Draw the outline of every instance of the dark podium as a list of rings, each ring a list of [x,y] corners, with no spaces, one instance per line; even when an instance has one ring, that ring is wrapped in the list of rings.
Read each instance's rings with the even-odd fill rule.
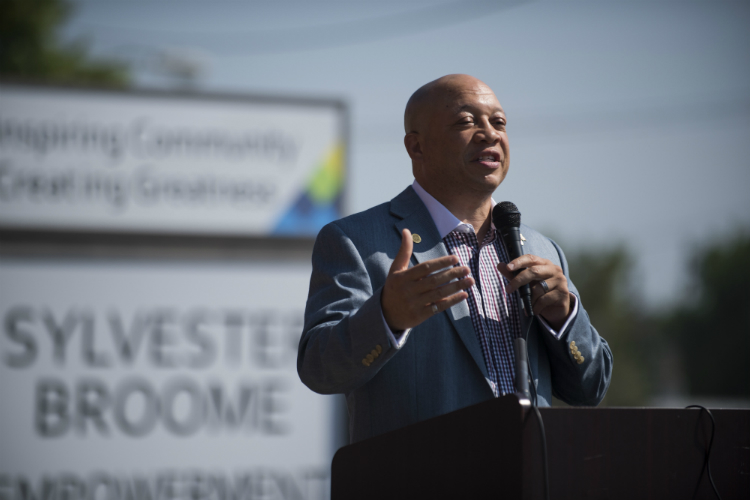
[[[514,395],[509,395],[416,424],[341,448],[334,457],[332,467],[332,499],[393,499],[486,498],[531,499],[544,498],[541,434],[533,411]],[[699,409],[623,408],[540,408],[546,432],[550,499],[706,499],[715,498],[704,464],[711,434],[711,418]],[[750,499],[750,410],[711,409],[716,424],[711,457],[712,476],[723,499]]]

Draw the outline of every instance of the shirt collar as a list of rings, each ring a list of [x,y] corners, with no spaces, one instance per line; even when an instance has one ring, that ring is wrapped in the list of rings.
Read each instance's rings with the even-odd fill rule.
[[[414,190],[426,207],[434,222],[442,239],[454,230],[461,232],[476,232],[471,224],[465,223],[456,218],[449,210],[431,195],[415,180],[412,185]],[[492,198],[492,205],[494,209],[496,202]],[[494,229],[494,223],[490,224]]]

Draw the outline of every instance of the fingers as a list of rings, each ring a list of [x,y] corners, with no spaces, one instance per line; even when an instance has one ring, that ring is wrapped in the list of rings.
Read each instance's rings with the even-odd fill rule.
[[[457,256],[447,256],[431,260],[409,268],[409,263],[413,249],[413,241],[410,233],[406,228],[402,233],[402,243],[391,267],[381,293],[381,304],[383,315],[389,327],[395,331],[413,327],[435,314],[433,303],[440,312],[469,297],[463,290],[474,285],[474,280],[468,276],[471,271],[465,266],[454,267],[458,260]]]
[[[437,288],[430,289],[419,298],[428,304],[435,303],[458,292],[470,288],[474,283],[474,279],[470,277],[467,277]]]
[[[402,271],[408,268],[413,249],[413,242],[411,233],[409,229],[406,228],[402,230],[402,240],[400,248],[389,270],[389,276],[395,272]]]
[[[497,266],[498,271],[508,280],[509,284],[508,292],[512,293],[520,287],[533,281],[537,281],[553,279],[557,273],[552,263],[546,259],[542,259],[532,255],[525,255],[506,264],[501,262]],[[560,268],[560,273],[562,276],[562,271]]]
[[[532,307],[535,314],[543,317],[554,328],[559,328],[567,318],[571,309],[571,294],[569,293],[567,279],[564,274],[561,267],[546,259],[533,255],[524,255],[507,264],[499,263],[497,269],[508,281],[507,293],[512,293],[524,285],[530,285],[532,296]],[[548,290],[541,286],[540,281],[546,282]],[[514,272],[518,273],[514,277]]]
[[[381,297],[382,312],[389,327],[393,330],[402,330],[416,326],[435,314],[439,313],[468,298],[468,294],[462,289],[470,287],[473,283],[473,279],[468,278],[444,287],[437,293],[422,294],[412,297],[405,295],[400,296],[395,302],[386,298],[386,289],[384,288]]]
[[[425,276],[425,277],[415,283],[415,291],[419,293],[424,293],[436,288],[441,287],[455,280],[460,280],[469,275],[470,271],[468,267],[462,266],[457,267],[452,267],[440,272]]]
[[[413,241],[410,230],[405,228],[402,232],[402,242],[400,247],[389,270],[389,276],[395,273],[400,272],[404,273],[404,279],[408,281],[417,281],[431,274],[440,274],[435,271],[451,268],[458,262],[458,257],[451,255],[442,257],[428,261],[410,268],[408,267],[413,251]],[[466,273],[462,275],[458,275],[452,274],[447,280],[435,279],[434,283],[449,281],[455,278],[459,278],[468,273],[468,268],[466,268]]]
[[[413,281],[416,281],[424,278],[437,271],[443,270],[451,267],[458,263],[458,257],[453,255],[449,255],[424,262],[408,270],[408,278]]]
[[[440,313],[450,308],[469,297],[468,293],[462,291],[451,295],[450,295],[430,304],[424,304],[418,307],[418,309],[413,312],[415,324],[416,325],[430,318],[430,317]]]
[[[561,268],[550,261],[533,255],[525,255],[514,260],[507,264],[499,263],[497,266],[498,271],[508,280],[508,286],[507,292],[512,293],[522,286],[528,284],[535,282],[546,281],[550,290],[555,288],[564,287],[567,293],[567,280],[564,275]],[[518,272],[518,274],[514,276],[514,272]]]
[[[437,307],[437,313],[441,312],[448,309],[454,305],[468,298],[468,293],[464,291],[455,294],[444,298],[434,303]],[[432,305],[430,304],[430,310]]]
[[[525,254],[513,260],[507,264],[508,269],[513,272],[523,268],[527,268],[535,265],[542,264],[546,262],[551,262],[547,260],[532,254]]]
[[[507,268],[507,264],[502,262],[498,262],[497,267],[498,271],[510,282],[514,277],[513,272],[508,269]]]
[[[536,287],[541,293],[545,293],[541,286],[537,286],[538,283],[544,280],[547,284],[550,290],[558,288],[564,284],[567,289],[567,280],[560,269],[559,274],[555,272],[554,266],[545,267],[539,266],[534,266],[523,271],[509,281],[509,288],[508,292],[512,293],[522,286],[528,284]]]
[[[464,291],[459,291],[459,292],[444,297],[431,303],[426,303],[421,309],[422,316],[419,321],[421,322],[434,315],[444,311],[456,304],[468,298],[468,293]]]

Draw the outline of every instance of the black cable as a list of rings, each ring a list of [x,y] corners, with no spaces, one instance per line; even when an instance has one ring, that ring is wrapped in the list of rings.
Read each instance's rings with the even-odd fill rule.
[[[547,454],[546,435],[542,418],[538,408],[536,405],[532,405],[533,413],[535,414],[537,423],[539,427],[540,434],[542,445],[542,456],[544,479],[544,499],[549,500],[549,484],[548,463]],[[529,412],[524,420],[524,427],[529,416],[532,412]]]
[[[546,435],[542,418],[537,405],[538,399],[537,391],[534,382],[533,374],[528,353],[528,349],[526,349],[526,353],[528,373],[530,380],[530,387],[533,388],[533,397],[531,403],[532,408],[536,416],[536,419],[539,427],[542,445],[542,456],[544,476],[544,499],[549,500],[549,479],[547,454]],[[534,319],[532,316],[523,339],[528,343],[528,336]]]
[[[526,354],[526,358],[528,374],[530,380],[530,384],[529,384],[533,391],[533,396],[531,402],[533,406],[538,406],[538,398],[536,386],[534,382],[534,379],[529,356],[528,341],[528,337],[534,317],[529,322],[524,338],[527,345]]]
[[[706,452],[705,460],[703,469],[707,469],[710,483],[716,496],[719,500],[723,500],[719,493],[715,485],[715,483],[711,473],[710,458],[715,431],[715,420],[711,412],[706,408],[700,405],[690,405],[685,408],[687,409],[694,408],[698,408],[706,412],[710,418],[712,423],[711,430],[711,436],[709,442],[708,448]],[[700,481],[696,487],[696,492],[700,483]]]
[[[549,486],[548,463],[547,454],[546,435],[542,418],[538,408],[535,404],[532,407],[536,415],[538,424],[540,429],[542,444],[543,457],[544,483],[544,499],[549,500]]]

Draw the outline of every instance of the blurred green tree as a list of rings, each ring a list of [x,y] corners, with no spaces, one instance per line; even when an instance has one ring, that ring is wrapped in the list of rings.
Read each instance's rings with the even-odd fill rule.
[[[750,399],[750,271],[750,233],[737,231],[737,236],[725,239],[697,251],[689,267],[692,278],[686,294],[677,305],[662,313],[649,310],[638,297],[634,282],[634,259],[624,245],[590,251],[569,252],[570,274],[582,297],[582,301],[594,325],[611,346],[614,357],[614,367],[611,385],[603,404],[611,406],[643,406],[651,404],[655,396],[660,395],[741,398]]]
[[[610,406],[646,406],[657,389],[654,384],[655,353],[661,342],[658,329],[638,300],[633,281],[634,258],[623,245],[592,251],[571,252],[568,257],[571,277],[581,296],[583,304],[591,319],[592,323],[607,341],[612,349],[614,360],[613,376],[609,390],[603,404]]]
[[[88,56],[86,44],[81,40],[66,44],[60,42],[58,30],[72,12],[71,5],[64,0],[0,0],[0,77],[49,83],[92,85],[114,87],[126,87],[129,83],[128,68],[120,63],[105,61],[92,61]]]
[[[690,395],[750,399],[750,234],[740,231],[737,236],[721,240],[696,252],[691,268],[692,276],[691,292],[685,302],[673,310],[664,320],[663,327],[674,344],[679,347]]]

